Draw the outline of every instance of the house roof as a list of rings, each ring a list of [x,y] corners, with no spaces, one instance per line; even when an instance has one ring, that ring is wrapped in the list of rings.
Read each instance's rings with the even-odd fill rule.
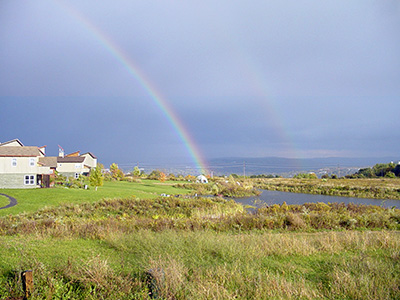
[[[60,163],[82,163],[84,161],[84,157],[57,157],[57,162]]]
[[[9,146],[5,147],[0,147],[0,157],[36,157],[41,156],[44,154],[35,146],[22,146],[24,147],[16,146]]]
[[[93,157],[91,158],[97,159],[97,158],[94,154],[90,152],[87,152],[83,154],[82,153],[81,157],[85,155],[89,155]]]
[[[19,146],[24,146],[21,141],[17,140],[19,139],[16,139],[12,140],[6,142],[0,143],[0,146],[4,146],[10,144],[14,142],[18,142],[17,143],[21,145]]]
[[[39,160],[39,164],[46,167],[51,167],[56,168],[57,166],[57,157],[40,157]]]
[[[79,156],[80,152],[81,151],[78,151],[65,155],[65,157],[75,157]]]

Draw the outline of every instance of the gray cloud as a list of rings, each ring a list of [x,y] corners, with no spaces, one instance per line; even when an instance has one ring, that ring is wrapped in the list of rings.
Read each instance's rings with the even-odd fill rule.
[[[398,33],[400,22],[400,7],[397,1],[354,1],[339,4],[335,1],[251,1],[212,1],[190,2],[166,1],[45,1],[14,1],[0,2],[0,98],[1,104],[0,141],[17,137],[26,139],[25,143],[61,143],[60,138],[72,149],[86,144],[108,159],[126,161],[134,157],[143,160],[163,159],[190,160],[187,150],[166,117],[143,87],[94,32],[92,24],[139,69],[145,74],[154,89],[162,95],[178,114],[206,156],[253,156],[285,155],[328,156],[335,154],[363,156],[396,154],[394,142],[398,137],[399,120],[395,117],[399,108],[400,76],[400,37]],[[11,116],[17,108],[35,130],[29,130]],[[43,119],[62,125],[44,131],[40,125]],[[109,149],[110,143],[119,144],[118,149]]]

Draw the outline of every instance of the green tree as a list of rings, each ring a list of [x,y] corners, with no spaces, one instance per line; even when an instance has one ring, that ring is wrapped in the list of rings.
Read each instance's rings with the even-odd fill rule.
[[[397,164],[393,170],[394,174],[398,177],[400,176],[400,164]]]
[[[390,171],[386,173],[385,176],[387,178],[396,178],[395,172],[394,174],[392,171]]]
[[[363,168],[359,170],[356,174],[357,175],[359,175],[359,177],[363,177],[370,178],[375,177],[375,175],[372,169],[373,168]]]
[[[381,177],[385,176],[385,175],[387,171],[388,165],[386,164],[377,164],[373,167],[373,171],[376,176]]]
[[[104,177],[102,173],[103,166],[101,164],[97,164],[96,168],[92,169],[89,176],[89,181],[91,186],[94,186],[96,191],[97,191],[98,186],[102,186]]]
[[[154,170],[149,174],[148,179],[155,180],[159,180],[161,172],[160,170]]]
[[[139,177],[141,173],[139,167],[137,166],[135,166],[132,174],[133,174],[134,177]]]
[[[123,179],[124,175],[123,171],[120,169],[116,163],[112,163],[110,166],[110,170],[112,178],[116,180],[120,180]]]

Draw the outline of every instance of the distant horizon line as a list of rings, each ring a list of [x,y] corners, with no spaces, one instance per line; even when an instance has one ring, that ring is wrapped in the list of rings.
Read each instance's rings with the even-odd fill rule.
[[[249,169],[278,169],[276,168],[291,170],[310,169],[330,167],[341,167],[346,168],[371,166],[380,163],[390,163],[391,161],[399,163],[400,158],[394,158],[394,156],[358,157],[324,157],[302,158],[290,158],[284,157],[271,156],[267,157],[222,157],[213,159],[209,159],[209,171],[216,171],[229,168],[241,168],[245,167]],[[201,172],[201,170],[191,162],[148,162],[144,161],[128,162],[119,163],[115,161],[120,168],[125,170],[132,169],[137,166],[146,170],[170,170],[174,169],[178,171],[197,172]],[[289,164],[294,161],[302,161],[306,163],[300,167],[296,165],[291,165]],[[277,162],[263,162],[258,160],[277,160]],[[282,165],[278,165],[279,160],[283,160]],[[338,160],[333,162],[329,160]]]
[[[296,160],[319,159],[393,159],[397,157],[395,160],[400,160],[400,156],[390,155],[386,155],[382,156],[326,156],[304,157],[296,157],[274,156],[223,156],[225,157],[220,156],[216,157],[208,158],[209,161],[227,159],[238,159],[242,160],[249,159],[285,159]],[[135,162],[121,162],[118,164],[124,165],[141,163],[146,164],[156,164],[154,165],[165,164],[162,162],[149,162],[149,160],[138,160]],[[182,162],[168,162],[174,164],[189,164],[194,162],[184,161]]]

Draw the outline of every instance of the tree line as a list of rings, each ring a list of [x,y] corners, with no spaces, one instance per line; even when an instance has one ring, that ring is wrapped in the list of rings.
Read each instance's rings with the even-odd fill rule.
[[[389,162],[391,163],[379,163],[373,166],[374,167],[364,168],[360,169],[359,171],[351,175],[346,176],[346,178],[375,178],[382,177],[391,178],[400,177],[400,163],[397,164],[393,162]]]

